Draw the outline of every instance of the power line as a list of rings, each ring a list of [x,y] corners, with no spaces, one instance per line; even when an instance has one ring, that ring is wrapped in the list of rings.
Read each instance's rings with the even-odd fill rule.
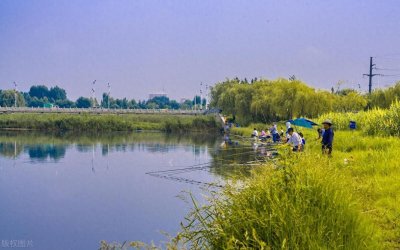
[[[391,68],[375,68],[376,70],[387,71],[400,71],[400,68],[395,69]]]
[[[400,76],[400,74],[396,74],[388,75],[384,74],[380,76],[387,77],[396,77]]]

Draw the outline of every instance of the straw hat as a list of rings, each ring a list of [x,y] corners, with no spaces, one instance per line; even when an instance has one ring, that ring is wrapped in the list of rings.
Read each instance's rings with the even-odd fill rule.
[[[322,124],[327,124],[332,125],[332,122],[329,120],[324,120],[326,121],[322,122]]]

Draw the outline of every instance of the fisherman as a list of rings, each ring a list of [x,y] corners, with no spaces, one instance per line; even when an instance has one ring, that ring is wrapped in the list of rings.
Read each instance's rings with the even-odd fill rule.
[[[267,134],[265,130],[263,130],[262,129],[261,134],[259,138],[261,141],[266,141],[267,137]]]
[[[293,128],[290,127],[288,130],[288,135],[289,133],[290,137],[288,141],[288,143],[293,145],[293,151],[296,152],[300,152],[302,149],[302,139],[298,133],[294,132]]]
[[[298,133],[302,140],[302,150],[304,150],[306,142],[305,138],[304,137],[303,133],[300,132]]]
[[[327,155],[331,156],[333,144],[334,134],[332,127],[332,123],[330,120],[326,120],[322,123],[324,127],[324,132],[322,136],[322,150],[323,154],[327,154]]]
[[[276,123],[273,123],[273,125],[270,129],[270,131],[272,135],[273,142],[275,142],[279,141],[279,134],[278,130],[277,125]]]
[[[252,139],[253,137],[258,138],[258,132],[256,128],[255,127],[251,135]]]
[[[286,134],[288,134],[288,131],[290,127],[291,129],[291,125],[290,121],[287,121],[285,125],[286,125]]]

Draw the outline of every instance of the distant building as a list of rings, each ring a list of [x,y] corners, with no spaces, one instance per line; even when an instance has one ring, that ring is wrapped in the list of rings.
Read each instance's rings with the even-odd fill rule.
[[[157,97],[168,97],[166,93],[162,92],[158,93],[153,93],[149,94],[149,100],[154,98]]]

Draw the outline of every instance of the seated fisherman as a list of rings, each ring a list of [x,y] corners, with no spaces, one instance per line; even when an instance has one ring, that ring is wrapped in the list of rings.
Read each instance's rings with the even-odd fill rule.
[[[293,150],[294,152],[298,152],[302,150],[302,139],[298,133],[294,132],[293,128],[289,128],[288,131],[288,135],[289,133],[290,137],[288,141],[288,143],[292,145],[293,146]]]

